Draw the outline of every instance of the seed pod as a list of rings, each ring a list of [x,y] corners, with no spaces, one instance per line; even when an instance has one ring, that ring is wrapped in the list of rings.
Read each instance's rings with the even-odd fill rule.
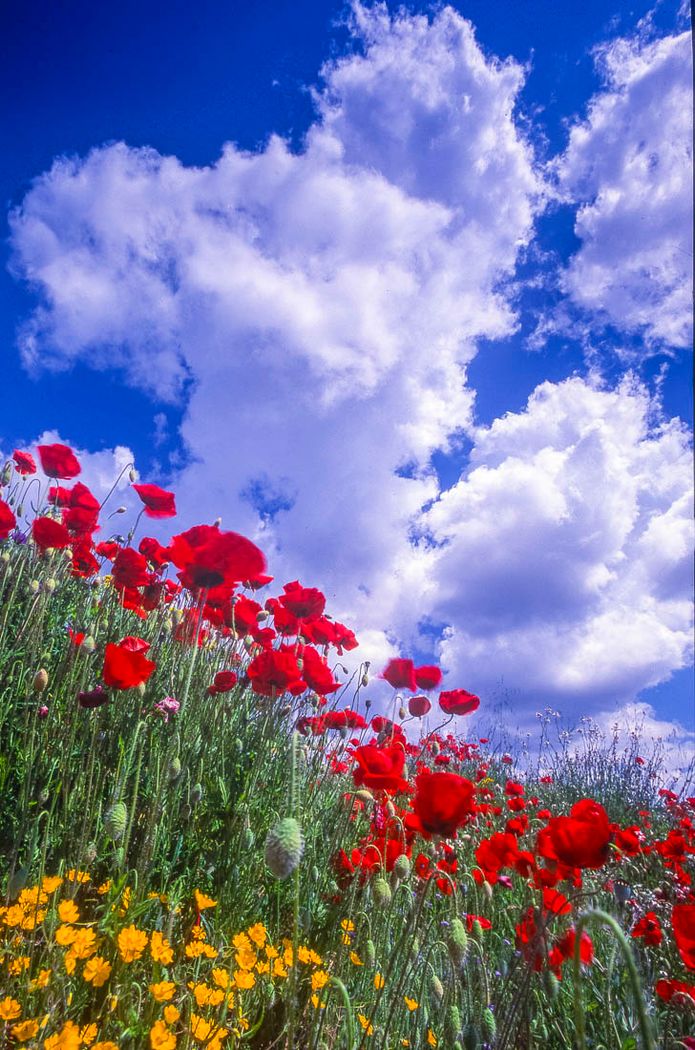
[[[123,835],[125,831],[127,822],[127,809],[125,803],[118,801],[111,806],[107,811],[104,820],[104,828],[108,836],[115,841],[119,840]]]
[[[461,1028],[461,1018],[459,1009],[457,1005],[453,1004],[447,1010],[445,1022],[445,1034],[448,1041],[452,1042],[457,1039]]]
[[[168,770],[168,778],[171,783],[175,783],[180,778],[182,771],[182,765],[179,756],[174,756],[170,762]]]
[[[191,789],[190,798],[192,805],[198,805],[201,801],[203,797],[203,789],[202,785],[198,781]]]
[[[38,693],[43,693],[48,686],[49,678],[48,673],[43,667],[34,675],[33,686],[34,691]]]
[[[458,917],[454,917],[449,928],[447,939],[447,945],[452,962],[457,966],[461,966],[465,960],[468,946],[468,937],[464,926],[462,922]]]
[[[487,1043],[492,1044],[496,1038],[497,1030],[496,1020],[492,1011],[488,1006],[483,1011],[481,1022],[481,1026],[484,1038]]]
[[[273,875],[281,880],[290,876],[298,866],[303,855],[304,843],[301,829],[297,821],[291,817],[287,817],[280,820],[268,833],[265,844],[265,860]]]
[[[544,989],[550,1000],[554,1002],[557,998],[559,993],[560,987],[558,979],[552,971],[546,970],[543,976]]]
[[[376,963],[376,950],[374,942],[370,939],[365,944],[364,954],[366,963],[369,968],[373,968]]]
[[[430,982],[431,989],[436,999],[440,1002],[444,999],[444,988],[440,979],[436,974],[432,974]]]
[[[375,904],[380,907],[387,907],[391,903],[392,895],[391,889],[387,881],[383,877],[379,876],[372,882],[372,895]]]
[[[406,854],[401,854],[396,860],[393,867],[393,874],[400,880],[405,880],[409,877],[411,868],[409,859]]]

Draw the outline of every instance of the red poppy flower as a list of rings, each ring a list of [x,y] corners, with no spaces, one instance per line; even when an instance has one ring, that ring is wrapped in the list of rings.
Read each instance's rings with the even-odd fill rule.
[[[475,812],[476,808],[473,782],[452,772],[432,772],[424,770],[416,777],[416,791],[413,807],[425,837],[435,834],[445,837],[450,837],[455,834],[457,828],[464,825]]]
[[[301,683],[303,690],[304,686],[296,658],[292,652],[281,650],[272,650],[260,653],[250,663],[247,670],[247,674],[252,686],[253,691],[261,695],[270,696],[278,695]]]
[[[416,692],[417,687],[414,664],[411,659],[401,658],[395,658],[390,660],[380,677],[385,680],[396,689],[407,689],[412,692]]]
[[[167,548],[162,546],[156,538],[148,537],[143,537],[139,545],[138,550],[140,554],[147,558],[151,565],[158,569],[169,562],[169,553]]]
[[[144,586],[149,582],[150,576],[147,559],[132,548],[127,547],[120,549],[113,563],[112,574],[114,585],[120,588],[135,588]]]
[[[36,473],[36,464],[33,456],[28,452],[15,449],[12,455],[17,473],[24,476]]]
[[[148,659],[144,654],[149,648],[149,644],[141,639],[129,637],[124,639],[119,643],[108,643],[105,652],[102,676],[106,685],[118,689],[128,689],[133,688],[147,681],[156,668],[156,663]]]
[[[672,927],[677,948],[682,960],[688,969],[695,970],[695,904],[678,904],[673,907],[672,916]]]
[[[82,541],[78,540],[73,544],[72,573],[74,576],[85,577],[91,576],[98,572],[99,568],[99,564],[91,551],[91,544],[87,541]]]
[[[552,818],[544,829],[538,834],[537,845],[538,852],[546,858],[558,860],[569,867],[586,868],[600,868],[607,861],[611,836],[610,822],[603,806],[591,799],[583,799],[576,803],[570,811],[570,817],[563,816]]]
[[[154,484],[133,484],[133,488],[136,492],[144,505],[144,512],[147,517],[155,519],[162,519],[176,516],[175,494],[165,490]]]
[[[301,676],[310,688],[320,695],[326,695],[334,692],[340,687],[340,683],[335,680],[326,662],[314,648],[309,646],[304,646],[302,650],[302,667]]]
[[[688,997],[695,1005],[695,985],[689,985],[676,979],[661,979],[656,983],[655,990],[657,995],[664,1001],[668,1003],[675,997],[683,997],[682,1002],[687,1002]]]
[[[491,884],[495,884],[498,880],[498,873],[505,867],[513,867],[520,853],[516,836],[510,832],[495,833],[487,839],[481,841],[475,851],[476,862],[483,872],[486,881]]]
[[[178,574],[181,581],[185,586],[194,590],[239,582],[263,572],[266,566],[264,555],[250,540],[233,532],[223,532],[216,526],[198,525],[172,538],[169,550],[171,561],[181,570]]]
[[[658,918],[653,911],[649,911],[637,922],[631,932],[632,938],[640,938],[644,940],[644,943],[650,946],[656,946],[660,945],[663,939],[663,932]]]
[[[0,540],[6,539],[16,524],[16,518],[13,512],[9,506],[4,500],[0,499]]]
[[[388,747],[380,748],[373,744],[368,744],[355,749],[353,755],[359,766],[353,770],[353,777],[355,786],[386,790],[392,792],[403,790],[408,786],[402,775],[405,763],[405,751],[399,744],[393,744]]]
[[[235,630],[238,636],[254,635],[259,625],[259,615],[263,611],[261,605],[257,602],[244,596],[234,597],[230,605],[229,599],[226,604],[227,608],[224,622]],[[208,602],[211,596],[209,594]]]
[[[466,715],[475,711],[480,706],[480,700],[477,696],[462,689],[457,689],[448,691],[442,691],[439,696],[439,706],[445,713],[453,715]]]
[[[71,479],[81,474],[81,467],[72,449],[66,445],[57,443],[55,444],[37,446],[37,450],[43,471],[48,477],[65,480]]]
[[[37,546],[43,551],[50,549],[61,549],[69,546],[72,541],[70,534],[63,524],[48,517],[40,517],[35,519],[32,525],[32,536]]]
[[[442,680],[442,672],[438,667],[431,665],[423,665],[415,669],[415,679],[418,688],[428,691],[438,687]]]
[[[98,543],[95,548],[95,553],[99,556],[107,559],[113,561],[121,548],[117,542],[112,540],[111,540]]]
[[[237,683],[238,679],[234,672],[227,670],[217,671],[214,677],[212,686],[210,688],[216,693],[225,693],[231,691]]]
[[[427,697],[423,695],[417,695],[410,698],[408,702],[408,710],[412,717],[424,717],[431,709],[431,703]]]
[[[326,600],[321,591],[315,588],[303,588],[297,580],[284,585],[284,594],[280,596],[279,601],[295,618],[308,622],[320,618],[324,612]]]

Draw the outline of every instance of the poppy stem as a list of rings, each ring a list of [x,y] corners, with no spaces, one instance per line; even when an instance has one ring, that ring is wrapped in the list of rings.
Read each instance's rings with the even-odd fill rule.
[[[609,914],[599,909],[595,909],[580,916],[576,924],[573,963],[573,982],[575,1025],[577,1037],[577,1050],[586,1050],[586,1038],[585,1017],[580,995],[581,972],[580,967],[581,936],[585,927],[592,925],[608,926],[615,935],[624,958],[636,1006],[643,1050],[656,1050],[650,1023],[646,1012],[643,991],[632,951],[623,931],[617,921]]]

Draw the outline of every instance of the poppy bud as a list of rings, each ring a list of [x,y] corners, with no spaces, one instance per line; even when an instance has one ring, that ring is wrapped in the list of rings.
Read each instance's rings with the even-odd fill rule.
[[[366,710],[370,709],[372,705],[372,701],[370,699],[366,699],[365,702],[365,706]]]
[[[400,720],[404,720],[407,716],[407,712],[403,706],[401,706],[398,712],[398,716]]]
[[[389,799],[385,806],[386,811],[389,817],[393,818],[396,814],[395,804]]]
[[[29,589],[30,593],[34,594],[38,594],[40,589],[40,585],[38,580],[32,580],[29,585]]]
[[[265,609],[260,609],[256,615],[257,622],[263,622],[268,617],[268,613]]]
[[[122,514],[127,512],[127,507],[125,506],[120,506],[113,512],[117,514]]]
[[[393,869],[394,875],[400,880],[404,880],[408,878],[410,874],[410,863],[409,858],[404,854],[399,855],[394,864]]]
[[[12,475],[12,465],[11,461],[7,461],[4,466],[2,474],[0,477],[0,485],[7,485],[11,481]]]
[[[144,696],[146,691],[146,685],[144,682],[140,682],[136,687],[137,691],[140,696]]]
[[[367,686],[369,682],[369,678],[367,674],[366,673],[362,676],[361,680],[361,684],[364,688],[365,687]]]
[[[269,832],[266,839],[264,852],[266,864],[276,878],[282,880],[290,876],[297,868],[303,855],[304,843],[301,829],[297,821],[291,817],[282,818]]]
[[[376,963],[376,950],[374,942],[370,939],[366,941],[364,953],[365,955],[365,962],[369,968],[373,968]]]
[[[386,907],[391,903],[392,895],[391,889],[388,883],[383,877],[378,876],[372,884],[372,894],[374,902],[378,907]]]
[[[24,512],[24,508],[23,504],[19,504],[17,508],[17,517],[22,517]]]
[[[452,1042],[457,1038],[461,1028],[461,1020],[459,1008],[453,1003],[447,1010],[445,1025],[445,1032],[447,1040]]]
[[[222,518],[223,517],[219,516],[215,519],[214,523],[214,526],[220,527],[222,523]]]
[[[313,882],[318,882],[320,878],[320,874],[319,869],[315,864],[311,870],[311,877]]]
[[[138,479],[139,476],[137,471],[132,467],[129,471],[129,479],[131,483],[135,483]]]
[[[33,681],[33,690],[38,693],[43,693],[48,686],[49,678],[47,671],[42,667],[36,674]]]
[[[10,556],[8,552],[4,551],[1,556],[2,561],[6,564],[10,562]]]
[[[430,748],[433,755],[438,755],[440,750],[439,744],[435,741],[433,741]]]
[[[443,1000],[444,994],[444,988],[440,979],[436,974],[432,974],[430,982],[431,989],[436,999],[440,1002]]]
[[[182,765],[179,756],[174,756],[169,764],[168,775],[169,781],[173,783],[177,781],[181,775],[182,769]]]
[[[93,863],[97,855],[97,847],[94,842],[90,842],[86,846],[83,857],[85,865],[89,866]]]
[[[44,588],[45,591],[50,594],[54,592],[57,586],[57,582],[54,578],[50,578],[45,581]]]
[[[115,841],[121,838],[125,831],[127,822],[127,809],[124,802],[120,801],[115,803],[107,810],[104,821],[104,828],[108,837]]]
[[[447,938],[447,945],[451,959],[459,967],[465,960],[468,944],[468,937],[464,926],[460,918],[454,917],[451,922]]]
[[[489,882],[485,881],[483,883],[483,890],[488,899],[491,900],[493,896],[493,892],[492,887]]]
[[[483,1012],[481,1022],[482,1029],[484,1038],[487,1043],[493,1043],[497,1033],[497,1029],[496,1020],[492,1011],[489,1007],[486,1007]]]
[[[190,797],[192,805],[197,805],[201,802],[203,795],[203,786],[199,783],[194,784],[191,790]]]
[[[356,792],[356,798],[357,798],[364,802],[374,802],[374,797],[368,789],[363,788]]]
[[[472,937],[477,941],[481,940],[483,932],[483,929],[478,919],[474,919],[471,930]]]
[[[84,640],[81,647],[82,651],[88,653],[93,653],[96,648],[96,642],[92,635],[88,635]]]

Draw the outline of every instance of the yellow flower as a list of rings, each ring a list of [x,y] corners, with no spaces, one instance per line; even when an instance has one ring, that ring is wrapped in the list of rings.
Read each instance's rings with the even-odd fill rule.
[[[112,884],[112,879],[108,879],[97,888],[97,893],[102,896],[107,894],[111,888]]]
[[[38,1032],[39,1028],[38,1020],[29,1019],[12,1026],[12,1036],[19,1042],[24,1042],[34,1038]]]
[[[262,923],[258,923],[248,928],[248,936],[258,948],[263,947],[267,939],[267,931],[265,927]]]
[[[118,906],[118,914],[121,918],[125,916],[129,908],[132,895],[132,889],[127,885],[123,890],[117,905],[112,906],[114,911]]]
[[[73,923],[79,921],[80,913],[78,908],[74,901],[68,899],[60,902],[58,906],[58,914],[62,923]]]
[[[284,978],[288,978],[288,972],[283,961],[279,958],[274,958],[272,965],[272,975],[275,977]]]
[[[234,948],[240,951],[243,950],[253,950],[250,940],[246,933],[241,932],[235,935],[232,940],[232,944]]]
[[[71,945],[70,952],[78,959],[88,959],[96,950],[96,935],[93,929],[89,928],[78,929]]]
[[[167,1002],[172,998],[175,992],[175,983],[168,981],[161,981],[161,982],[150,984],[149,989],[152,995],[157,1002]]]
[[[66,874],[66,878],[70,881],[76,881],[81,884],[89,882],[91,880],[91,876],[86,871],[71,869]]]
[[[30,983],[29,989],[31,992],[47,987],[50,980],[51,973],[51,969],[42,969],[39,973]]]
[[[97,988],[103,986],[109,978],[112,970],[111,963],[99,955],[94,955],[85,965],[83,972],[83,979]]]
[[[374,1032],[374,1028],[372,1024],[366,1016],[362,1013],[358,1013],[358,1020],[360,1024],[364,1030],[367,1036],[371,1036]]]
[[[298,961],[303,964],[307,964],[311,961],[311,957],[309,949],[305,946],[298,946]]]
[[[92,1050],[120,1050],[115,1042],[108,1040],[110,1041],[100,1041],[92,1045]]]
[[[317,991],[324,987],[328,982],[330,978],[327,972],[323,970],[317,970],[312,974],[311,983],[312,991]]]
[[[356,966],[360,966],[364,965],[357,952],[354,950],[350,952],[350,959],[352,963]]]
[[[197,888],[194,892],[194,896],[197,908],[199,912],[208,909],[213,908],[217,906],[217,901],[202,893]]]
[[[42,881],[41,886],[43,891],[47,894],[51,894],[62,884],[63,880],[61,876],[45,876]]]
[[[326,1005],[326,1000],[320,1000],[318,995],[314,992],[311,996],[311,1001],[313,1006],[317,1009],[319,1008],[324,1009]]]
[[[11,975],[15,976],[20,974],[25,970],[29,968],[31,959],[27,956],[19,956],[10,963],[8,968]]]
[[[268,959],[274,959],[278,957],[279,953],[277,949],[273,946],[268,943],[265,947],[265,952]]]
[[[97,1033],[97,1026],[94,1022],[83,1027],[80,1031],[80,1038],[82,1045],[88,1046],[95,1040]]]
[[[413,1011],[417,1009],[419,1005],[416,1000],[408,997],[409,996],[404,996],[404,1001],[409,1011]]]
[[[384,977],[380,973],[376,973],[373,979],[374,989],[379,990],[383,988],[385,983]]]
[[[148,937],[147,932],[137,929],[133,924],[121,930],[118,936],[118,946],[121,957],[124,962],[129,963],[140,959],[148,941]]]
[[[354,932],[355,928],[354,922],[348,918],[344,918],[340,924],[341,928],[345,933],[349,933]]]
[[[314,965],[321,966],[323,962],[322,958],[313,948],[310,952],[310,962]]]
[[[203,1043],[207,1042],[210,1038],[214,1030],[214,1025],[201,1016],[191,1013],[191,1034],[196,1041]]]
[[[253,969],[256,964],[257,960],[256,952],[252,949],[243,949],[236,953],[235,958],[237,965],[242,969],[249,970]]]
[[[174,1024],[180,1019],[180,1010],[175,1006],[170,1004],[165,1007],[163,1012],[164,1018],[167,1024]]]
[[[256,964],[255,968],[257,973],[261,975],[266,974],[270,972],[270,965],[268,961],[260,961]]]
[[[26,908],[34,907],[47,902],[48,895],[42,887],[35,885],[36,886],[24,888],[18,896],[18,903]]]
[[[236,987],[242,990],[253,988],[255,984],[255,975],[245,970],[237,970],[234,972],[233,979]]]
[[[436,1036],[432,1029],[428,1028],[427,1031],[427,1042],[429,1046],[434,1047],[438,1046],[438,1041]]]
[[[72,944],[79,931],[74,926],[68,925],[61,925],[56,929],[55,936],[56,943],[66,947]]]
[[[177,1043],[176,1036],[166,1025],[162,1020],[157,1020],[149,1032],[150,1044],[152,1050],[175,1050]]]
[[[1,1000],[0,1001],[0,1020],[5,1021],[15,1020],[21,1016],[21,1007],[19,1002],[8,996]]]
[[[8,908],[4,912],[4,924],[11,928],[21,926],[25,918],[25,912],[23,906],[16,904]]]
[[[71,1021],[66,1021],[60,1032],[48,1037],[44,1042],[44,1050],[79,1050],[81,1044],[80,1035],[80,1031],[77,1025]]]
[[[35,927],[44,921],[46,914],[46,910],[35,910],[26,915],[25,916],[21,924],[22,929],[28,931],[35,929]]]
[[[230,980],[228,972],[221,968],[212,968],[212,978],[219,988],[225,989],[229,986]]]
[[[160,931],[155,931],[151,934],[150,947],[150,952],[154,961],[168,966],[173,960],[173,951],[169,942]]]

